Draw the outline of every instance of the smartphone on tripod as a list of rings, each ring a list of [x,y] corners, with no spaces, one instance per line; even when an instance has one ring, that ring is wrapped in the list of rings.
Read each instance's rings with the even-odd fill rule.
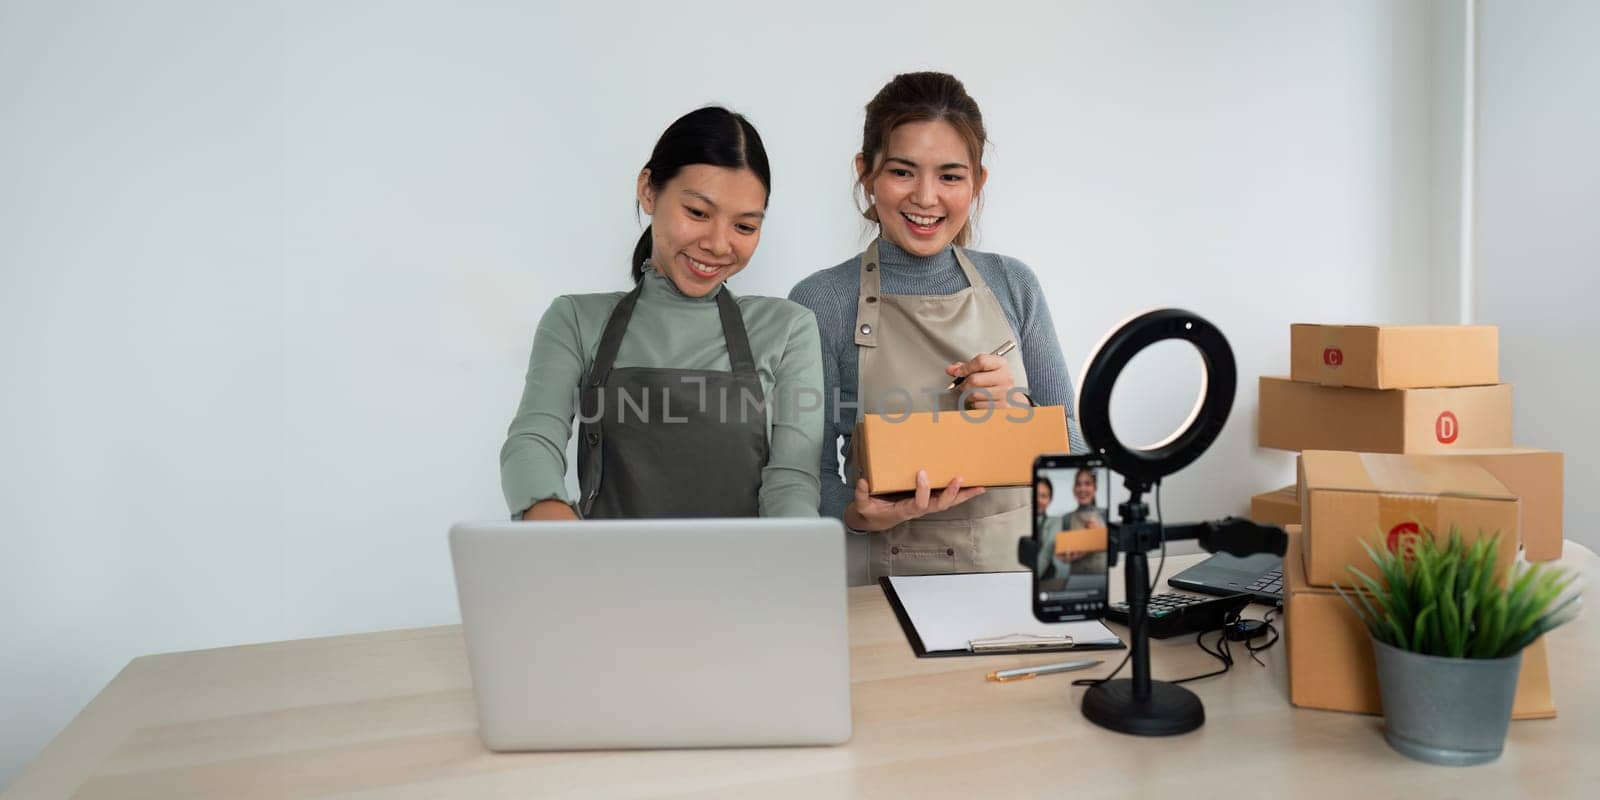
[[[1033,568],[1033,613],[1039,621],[1054,622],[1099,618],[1105,613],[1108,593],[1108,524],[1110,501],[1110,475],[1103,461],[1095,455],[1044,455],[1035,460],[1033,474],[1033,537],[1036,547]]]

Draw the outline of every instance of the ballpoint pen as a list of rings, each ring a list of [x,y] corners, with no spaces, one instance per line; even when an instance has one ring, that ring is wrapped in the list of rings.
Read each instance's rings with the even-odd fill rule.
[[[1074,661],[1018,668],[991,672],[986,676],[986,680],[1001,682],[1030,679],[1038,675],[1079,670],[1093,667],[1102,664],[1104,660],[1081,660]]]
[[[992,352],[991,355],[1000,356],[1004,356],[1016,347],[1015,341],[1008,339]],[[962,376],[954,379],[945,389],[952,390],[959,388],[964,382],[967,376]]]

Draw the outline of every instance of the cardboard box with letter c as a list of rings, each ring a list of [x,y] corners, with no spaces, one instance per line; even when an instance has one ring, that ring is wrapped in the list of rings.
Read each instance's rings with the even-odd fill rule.
[[[1328,325],[1296,324],[1291,326],[1291,379],[1334,387],[1358,387],[1372,389],[1394,389],[1472,386],[1499,384],[1498,355],[1498,329],[1494,326],[1442,325]]]

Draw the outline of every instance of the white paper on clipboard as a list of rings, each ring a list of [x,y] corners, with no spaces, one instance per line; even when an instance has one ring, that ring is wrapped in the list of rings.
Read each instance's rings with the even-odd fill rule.
[[[915,576],[896,576],[888,578],[903,609],[927,652],[968,650],[970,641],[995,638],[1013,634],[1068,635],[1075,646],[1118,645],[1121,640],[1099,620],[1059,623],[1043,623],[1034,618],[1031,604],[1032,576],[1027,571]]]

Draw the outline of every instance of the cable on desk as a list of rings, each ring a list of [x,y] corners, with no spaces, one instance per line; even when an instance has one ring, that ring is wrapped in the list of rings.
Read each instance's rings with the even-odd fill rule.
[[[1223,664],[1218,670],[1169,681],[1175,685],[1217,676],[1228,672],[1235,663],[1227,633],[1228,627],[1238,622],[1240,617],[1236,616],[1221,628],[1197,633],[1195,642],[1200,649]],[[1266,626],[1268,639],[1258,645],[1252,640],[1244,640],[1242,644],[1250,658],[1263,668],[1267,665],[1256,655],[1274,646],[1281,638],[1273,622],[1280,609],[1274,608],[1268,610],[1261,620]],[[1073,681],[1073,686],[1092,686],[1113,679],[1126,664],[1131,655],[1131,650],[1114,671],[1104,678],[1092,679],[1081,679]],[[1217,633],[1215,644],[1209,646],[1205,640],[1206,634]]]
[[[1102,678],[1095,678],[1077,679],[1071,682],[1073,686],[1095,686],[1114,679],[1126,665],[1131,657],[1131,649],[1129,649],[1124,658],[1111,673]]]
[[[1228,627],[1239,620],[1236,619],[1217,631],[1206,631],[1197,634],[1196,643],[1203,651],[1222,662],[1223,667],[1215,671],[1171,681],[1174,685],[1216,676],[1227,672],[1233,666],[1234,662],[1226,632]],[[1264,615],[1262,621],[1266,626],[1269,638],[1263,643],[1258,645],[1248,640],[1241,642],[1252,660],[1262,667],[1267,666],[1256,654],[1272,647],[1279,639],[1279,635],[1272,621],[1278,609],[1272,608]],[[1218,634],[1214,650],[1205,644],[1204,635],[1214,632]]]
[[[1261,620],[1266,624],[1270,639],[1257,647],[1247,640],[1245,644],[1248,653],[1257,664],[1266,667],[1265,663],[1258,658],[1256,654],[1270,648],[1279,641],[1279,633],[1273,624],[1273,619],[1280,609],[1275,607],[1268,610]]]

